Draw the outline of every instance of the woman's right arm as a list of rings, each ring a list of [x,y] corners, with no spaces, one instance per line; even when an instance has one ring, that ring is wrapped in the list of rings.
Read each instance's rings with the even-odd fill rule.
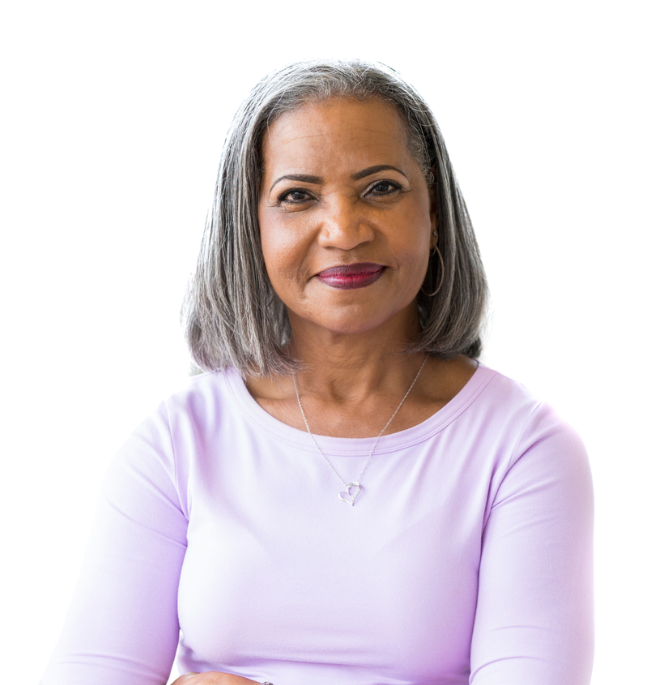
[[[174,455],[166,409],[164,402],[154,415],[142,423],[116,455],[104,480],[102,492],[80,576],[60,639],[40,685],[163,685],[167,682],[178,644],[179,633],[177,594],[180,573],[186,549],[187,516],[180,501],[176,484]]]

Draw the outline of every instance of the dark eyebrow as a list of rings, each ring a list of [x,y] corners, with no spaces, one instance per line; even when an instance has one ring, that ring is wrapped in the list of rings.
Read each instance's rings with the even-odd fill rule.
[[[404,172],[397,168],[393,166],[389,165],[377,165],[365,169],[352,175],[351,178],[354,180],[358,180],[365,177],[373,174],[380,171],[388,170],[392,170],[396,171],[402,175],[406,178],[408,178]]]
[[[282,180],[290,180],[313,184],[323,184],[323,178],[318,176],[299,174],[287,174],[276,179],[269,190],[270,193],[274,186]],[[355,173],[351,177],[352,180],[358,180],[378,172],[386,170],[392,170],[396,171],[408,179],[407,175],[403,171],[396,167],[389,165],[375,165]]]

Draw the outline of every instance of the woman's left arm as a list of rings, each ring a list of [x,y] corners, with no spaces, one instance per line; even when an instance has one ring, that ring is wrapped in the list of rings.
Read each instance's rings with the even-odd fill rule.
[[[545,405],[538,405],[525,428],[494,500],[483,534],[477,609],[471,649],[470,685],[589,685],[593,656],[593,488],[587,456],[581,439]]]

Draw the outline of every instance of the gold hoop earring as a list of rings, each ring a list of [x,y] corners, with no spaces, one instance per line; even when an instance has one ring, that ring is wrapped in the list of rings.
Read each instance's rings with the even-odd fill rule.
[[[426,293],[423,289],[423,286],[421,286],[420,291],[428,297],[433,297],[440,290],[443,283],[443,279],[445,276],[445,267],[443,263],[443,257],[439,248],[438,244],[433,247],[439,254],[439,258],[441,261],[441,281],[438,288],[430,295],[430,293]],[[430,259],[432,258],[430,254]],[[436,233],[433,235],[437,235]]]

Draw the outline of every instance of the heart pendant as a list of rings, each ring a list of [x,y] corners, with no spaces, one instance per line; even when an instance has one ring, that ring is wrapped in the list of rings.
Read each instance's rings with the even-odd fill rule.
[[[344,502],[349,504],[353,507],[354,502],[360,491],[361,487],[358,482],[352,482],[347,485],[347,490],[339,492],[339,498]],[[356,488],[353,495],[351,492],[351,488]],[[352,499],[347,499],[346,496],[350,497]]]

